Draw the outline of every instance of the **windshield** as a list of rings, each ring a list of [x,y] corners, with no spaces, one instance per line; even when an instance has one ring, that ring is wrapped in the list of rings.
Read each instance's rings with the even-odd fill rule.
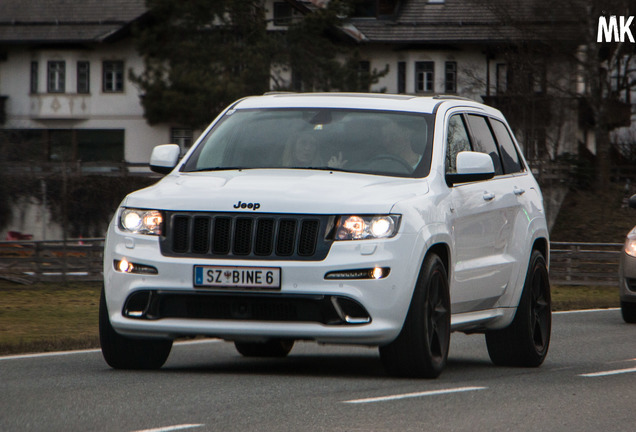
[[[229,111],[204,138],[181,169],[186,172],[257,168],[342,170],[351,172],[409,177],[427,176],[430,168],[433,115],[429,114],[364,110],[326,109],[252,109]]]

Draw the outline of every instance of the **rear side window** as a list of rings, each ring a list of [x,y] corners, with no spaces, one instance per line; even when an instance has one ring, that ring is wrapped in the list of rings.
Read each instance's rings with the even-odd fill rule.
[[[500,148],[504,171],[508,174],[521,172],[523,170],[519,155],[517,151],[509,131],[505,124],[500,121],[491,118],[491,124]]]
[[[501,160],[496,142],[489,126],[486,118],[482,116],[469,114],[467,117],[472,137],[473,137],[473,144],[475,151],[483,152],[490,155],[493,161],[495,171],[495,175],[499,175],[503,174]]]

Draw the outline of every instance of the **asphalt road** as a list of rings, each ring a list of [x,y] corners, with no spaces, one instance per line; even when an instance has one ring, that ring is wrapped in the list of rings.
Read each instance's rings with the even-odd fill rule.
[[[298,343],[287,359],[263,360],[241,358],[230,343],[215,341],[177,344],[163,369],[150,372],[114,371],[107,366],[98,351],[91,351],[39,356],[0,357],[0,431],[314,431],[631,431],[636,430],[636,325],[624,324],[618,310],[554,314],[552,342],[546,363],[538,369],[499,368],[489,362],[483,336],[453,333],[448,367],[438,380],[393,379],[384,374],[376,349],[317,345],[312,343]]]

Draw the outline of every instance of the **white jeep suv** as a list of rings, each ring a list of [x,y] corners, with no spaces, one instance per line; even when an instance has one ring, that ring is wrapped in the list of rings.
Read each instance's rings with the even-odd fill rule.
[[[104,259],[104,288],[100,304],[100,339],[105,361],[115,369],[159,368],[167,360],[174,338],[201,335],[231,340],[244,356],[286,356],[296,340],[378,346],[383,364],[392,376],[438,377],[447,362],[450,332],[484,333],[491,360],[500,365],[539,366],[547,354],[551,330],[550,291],[548,276],[549,240],[541,193],[501,112],[482,104],[460,98],[331,93],[327,94],[274,94],[238,100],[219,115],[180,161],[178,145],[157,146],[151,155],[151,169],[168,174],[156,184],[125,197],[108,230]]]

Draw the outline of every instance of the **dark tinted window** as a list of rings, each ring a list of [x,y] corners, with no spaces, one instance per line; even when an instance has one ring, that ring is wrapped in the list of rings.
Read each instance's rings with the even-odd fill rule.
[[[429,174],[432,149],[433,114],[371,110],[312,108],[293,108],[285,109],[263,108],[259,109],[240,109],[229,111],[201,141],[184,166],[183,171],[204,171],[264,168],[275,169],[337,169],[351,172],[408,177],[423,177]]]
[[[500,157],[496,142],[494,138],[491,130],[485,117],[476,115],[468,115],[467,117],[473,140],[474,151],[477,151],[489,154],[493,160],[495,175],[499,175],[503,174],[503,171]]]
[[[470,151],[471,149],[469,138],[461,115],[454,115],[449,119],[447,138],[446,169],[446,173],[456,173],[456,158],[458,153],[462,151]]]
[[[522,171],[522,167],[518,153],[511,137],[510,133],[504,123],[494,119],[491,119],[491,124],[499,145],[501,153],[504,170],[507,173],[514,173]]]

